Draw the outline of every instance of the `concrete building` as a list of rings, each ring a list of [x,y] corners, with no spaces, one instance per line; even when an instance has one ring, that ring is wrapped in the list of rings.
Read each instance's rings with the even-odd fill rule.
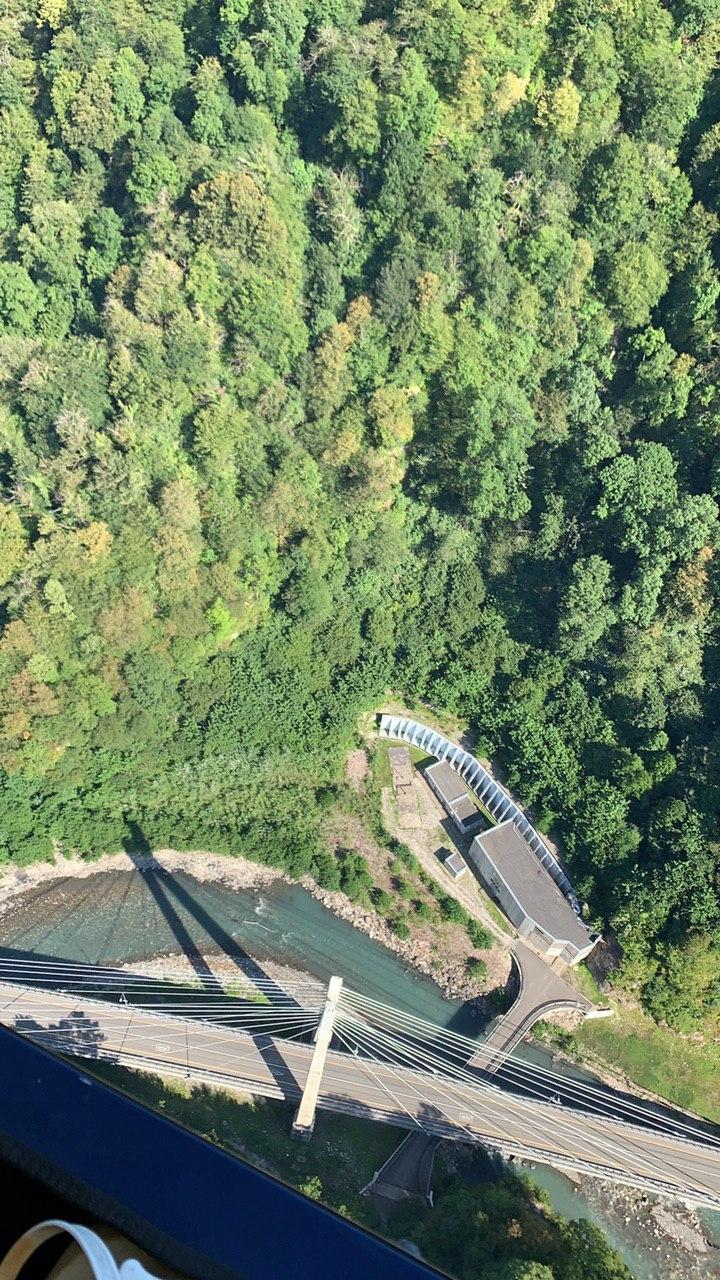
[[[570,882],[547,845],[512,798],[478,759],[436,731],[405,717],[382,713],[379,719],[379,736],[404,741],[443,762],[447,762],[453,771],[458,773],[475,795],[483,808],[498,825],[509,818],[514,821],[536,855],[579,914],[580,906]]]
[[[455,881],[467,873],[468,867],[466,862],[458,851],[452,851],[445,849],[440,851],[442,857],[443,865]]]
[[[478,809],[459,775],[445,761],[440,761],[424,770],[424,775],[434,793],[448,814],[456,823],[463,835],[476,830],[484,824],[483,816]]]
[[[576,912],[544,865],[540,862],[514,820],[508,819],[490,830],[481,833],[473,839],[467,858],[479,877],[497,900],[520,934],[534,950],[548,959],[559,957],[568,964],[575,964],[588,955],[599,939],[587,926]]]
[[[535,951],[550,959],[559,957],[572,964],[585,957],[601,939],[582,922],[580,903],[568,878],[551,849],[507,791],[477,758],[433,729],[401,715],[380,714],[378,730],[381,737],[399,740],[436,757],[438,763],[425,770],[424,776],[447,812],[457,821],[461,832],[474,840],[466,857],[472,870],[491,889],[508,916]],[[469,790],[497,826],[481,834],[471,823],[483,824],[484,818],[478,809],[472,814],[473,803]]]

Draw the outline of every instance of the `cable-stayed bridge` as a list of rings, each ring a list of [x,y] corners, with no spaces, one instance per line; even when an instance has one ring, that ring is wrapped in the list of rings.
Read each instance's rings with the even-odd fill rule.
[[[482,1145],[501,1153],[644,1188],[691,1203],[720,1208],[720,1137],[700,1123],[583,1080],[570,1079],[509,1055],[498,1069],[490,1048],[483,1065],[483,1044],[366,997],[333,979],[329,989],[303,979],[281,985],[264,977],[207,978],[195,985],[171,968],[151,977],[128,971],[6,956],[0,960],[0,1021],[56,1051],[301,1103],[295,1122],[311,1133],[315,1106]]]

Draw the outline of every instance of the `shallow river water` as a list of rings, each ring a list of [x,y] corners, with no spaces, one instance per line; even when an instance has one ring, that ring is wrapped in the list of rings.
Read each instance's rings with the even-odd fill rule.
[[[325,981],[335,972],[366,995],[468,1035],[479,1035],[479,1027],[467,1005],[446,999],[434,983],[407,968],[397,956],[327,910],[306,891],[280,881],[262,889],[235,889],[219,883],[199,881],[184,873],[135,871],[106,871],[83,879],[65,878],[37,886],[13,899],[0,919],[0,946],[44,956],[94,964],[124,963],[188,952],[248,953],[256,962],[271,961],[303,970]],[[639,1280],[651,1280],[664,1275],[639,1222],[626,1227],[605,1216],[559,1173],[541,1168],[536,1175],[558,1210],[570,1217],[589,1216],[603,1226]],[[533,1046],[525,1049],[523,1056],[543,1066],[559,1069],[546,1052]],[[713,1215],[712,1231],[720,1242],[720,1215]]]
[[[245,951],[261,964],[267,959],[303,970],[324,981],[339,972],[347,984],[369,996],[471,1035],[478,1025],[461,1002],[446,1000],[435,983],[412,972],[392,953],[334,915],[302,888],[279,881],[264,889],[238,889],[211,882],[201,882],[184,873],[110,871],[83,879],[62,879],[31,890],[17,898],[0,921],[0,946],[92,964],[123,963],[193,951],[203,953]]]

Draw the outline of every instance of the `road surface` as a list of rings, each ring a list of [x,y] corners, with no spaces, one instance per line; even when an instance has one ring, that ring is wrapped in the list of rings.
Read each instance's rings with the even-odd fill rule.
[[[476,1141],[506,1153],[564,1168],[579,1169],[633,1185],[648,1185],[691,1201],[720,1207],[720,1147],[688,1142],[676,1137],[511,1094],[481,1081],[471,1085],[415,1070],[395,1068],[346,1053],[329,1052],[318,1106],[424,1130],[464,1141]],[[114,1058],[128,1066],[218,1083],[257,1094],[295,1100],[301,1095],[312,1055],[312,1045],[265,1035],[251,1035],[234,1029],[61,993],[2,983],[0,987],[0,1021],[37,1039],[45,1045],[79,1057]]]
[[[550,967],[545,961],[519,940],[512,948],[512,954],[520,973],[520,988],[517,998],[506,1014],[496,1022],[474,1056],[469,1061],[471,1065],[482,1068],[492,1074],[498,1070],[504,1060],[528,1033],[533,1025],[547,1014],[560,1010],[576,1010],[585,1014],[592,1009],[591,1003],[565,980],[560,973]]]

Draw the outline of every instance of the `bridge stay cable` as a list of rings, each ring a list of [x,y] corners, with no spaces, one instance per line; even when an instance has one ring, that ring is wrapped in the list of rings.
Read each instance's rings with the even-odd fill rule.
[[[435,1106],[415,1083],[407,1078],[408,1067],[401,1062],[397,1064],[390,1056],[379,1051],[375,1060],[380,1064],[387,1067],[402,1084],[416,1094],[420,1101],[431,1107]],[[359,1048],[364,1043],[371,1048],[373,1043],[356,1031],[349,1033],[348,1039],[338,1028],[337,1034],[352,1051],[352,1039]],[[447,1121],[455,1129],[462,1129],[473,1142],[477,1142],[477,1135],[459,1120]],[[365,1067],[368,1063],[368,1058],[353,1054],[355,1060]],[[409,1115],[421,1129],[425,1128],[421,1119],[408,1111]],[[450,1093],[454,1092],[448,1082],[444,1080],[442,1085]],[[347,1020],[342,1019],[339,1024],[347,1031]],[[366,1051],[372,1060],[372,1055],[366,1046]],[[407,1110],[403,1103],[399,1102],[403,1109]],[[468,1106],[467,1102],[463,1099],[463,1105]],[[405,1071],[404,1075],[400,1076],[400,1071]]]
[[[453,1077],[466,1081],[474,1091],[493,1094],[498,1106],[506,1108],[510,1102],[522,1110],[529,1111],[532,1117],[537,1118],[538,1105],[546,1107],[553,1105],[545,1100],[540,1103],[519,1098],[515,1095],[509,1095],[496,1085],[482,1081],[462,1068],[453,1067]],[[564,1112],[560,1133],[571,1133],[582,1142],[590,1142],[607,1150],[608,1141],[598,1136],[590,1138],[578,1131],[577,1121],[573,1119],[571,1112]],[[665,1169],[654,1158],[638,1151],[631,1132],[623,1135],[624,1146],[633,1150],[638,1160],[655,1175]],[[436,1055],[428,1054],[425,1060],[436,1065],[439,1069],[436,1074],[441,1075],[444,1088],[448,1088],[447,1063]],[[400,1050],[405,1059],[405,1066],[418,1071],[418,1059],[409,1052]],[[609,1114],[605,1116],[589,1116],[601,1123],[613,1122],[614,1117]],[[543,1120],[543,1128],[558,1131],[558,1125],[548,1121],[546,1115]],[[385,1034],[383,1038],[386,1044],[394,1044],[398,1053],[398,1042]],[[704,1184],[700,1184],[703,1191],[708,1192],[716,1199],[710,1188]],[[617,1151],[617,1142],[611,1141],[610,1148]],[[369,1031],[367,1023],[362,1024]],[[666,1136],[660,1133],[659,1137]]]
[[[660,1132],[666,1131],[676,1137],[680,1128],[693,1138],[703,1141],[704,1145],[720,1145],[715,1135],[675,1119],[670,1119],[635,1104],[626,1099],[614,1098],[606,1091],[564,1075],[541,1068],[507,1054],[501,1066],[503,1082],[518,1083],[526,1089],[532,1089],[536,1083],[543,1083],[547,1091],[561,1091],[580,1099],[587,1106],[603,1115],[603,1108],[608,1108],[608,1115],[623,1112],[631,1116],[649,1119]],[[420,1029],[412,1023],[408,1026],[401,1026],[395,1033],[425,1049],[429,1046],[444,1058],[448,1058],[456,1065],[467,1066],[468,1054],[444,1039],[442,1031],[426,1024],[427,1029]],[[476,1059],[484,1050],[474,1041],[468,1041]],[[494,1060],[497,1055],[489,1051],[484,1054],[486,1060]],[[391,1026],[389,1018],[381,1018],[381,1025]]]
[[[612,1097],[602,1088],[526,1061],[513,1053],[507,1053],[501,1064],[502,1078],[528,1088],[533,1081],[542,1081],[555,1092],[561,1090],[581,1100],[590,1099],[589,1106],[596,1098],[598,1106],[611,1104],[609,1114],[624,1112],[650,1124],[659,1131],[678,1137],[679,1130],[690,1139],[720,1148],[720,1137],[694,1124],[665,1116],[629,1099]],[[387,1022],[405,1025],[400,1028],[411,1039],[441,1047],[443,1053],[465,1064],[470,1056],[483,1056],[490,1061],[498,1055],[493,1051],[485,1050],[482,1043],[370,999],[345,988],[345,1001],[369,1017],[380,1021],[385,1013]]]
[[[350,1054],[333,1054],[334,1083],[352,1095],[353,1074],[359,1066],[418,1129],[424,1126],[412,1110],[414,1100],[438,1112],[442,1126],[502,1150],[523,1149],[564,1167],[587,1167],[597,1174],[656,1188],[672,1195],[676,1182],[667,1182],[673,1151],[663,1152],[662,1142],[686,1143],[700,1154],[680,1161],[675,1194],[717,1205],[718,1193],[704,1182],[701,1173],[714,1178],[711,1158],[720,1143],[714,1135],[636,1104],[612,1097],[606,1091],[507,1055],[502,1078],[535,1095],[530,1098],[507,1091],[467,1066],[469,1057],[479,1053],[477,1041],[343,987],[334,1010],[333,1033]],[[214,991],[188,986],[188,974],[178,974],[179,989],[168,991],[169,977],[60,962],[34,962],[0,959],[0,979],[32,996],[24,1017],[57,1017],[58,1026],[17,1028],[63,1052],[84,1055],[76,1033],[84,1024],[58,1008],[59,1001],[101,1004],[111,1030],[109,1047],[92,1043],[84,1056],[136,1064],[163,1073],[231,1078],[240,1062],[257,1059],[257,1048],[243,1045],[244,1038],[264,1034],[282,1051],[283,1044],[317,1033],[324,991],[317,982],[286,983],[239,974],[217,982]],[[157,1019],[157,1049],[167,1048],[167,1062],[142,1052],[141,1036],[147,1043],[151,1017]],[[481,1122],[492,1103],[491,1135],[463,1124],[464,1111]],[[557,1083],[571,1100],[567,1110],[547,1098],[547,1089]],[[282,1095],[297,1085],[292,1066],[282,1065],[287,1084],[274,1083]],[[641,1129],[658,1144],[656,1157],[649,1142],[640,1146]],[[7,1000],[1,1013],[6,1017],[17,998]],[[442,1109],[443,1094],[454,1107]],[[121,1041],[119,1051],[112,1047],[112,1036]],[[540,1145],[530,1146],[527,1135],[532,1135]],[[323,1105],[321,1080],[317,1100]],[[552,1135],[552,1149],[542,1145]],[[394,1092],[387,1077],[398,1083]],[[182,1064],[172,1058],[182,1052]]]
[[[119,1049],[111,1048],[105,1049],[100,1045],[92,1045],[92,1053],[82,1054],[82,1047],[73,1042],[68,1045],[68,1032],[75,1031],[72,1026],[56,1026],[44,1028],[34,1028],[26,1032],[21,1030],[29,1038],[42,1042],[47,1037],[46,1043],[53,1043],[58,1052],[90,1058],[122,1063],[123,1058],[130,1060],[142,1059],[146,1063],[154,1062],[157,1070],[162,1075],[168,1070],[174,1073],[182,1064],[150,1059],[147,1054],[140,1054],[128,1048]],[[214,1048],[214,1057],[234,1066],[239,1060],[257,1063],[257,1051],[249,1046],[241,1049],[234,1045],[225,1051]],[[190,1072],[201,1077],[221,1074],[218,1070],[191,1063]],[[180,1039],[177,1033],[173,1032],[169,1034],[164,1030],[157,1035],[163,1044],[168,1046],[179,1045]],[[298,1040],[312,1030],[312,1024],[278,1041],[279,1046]],[[227,1044],[226,1040],[204,1041],[204,1048],[220,1044]],[[286,1067],[288,1076],[292,1076],[292,1068]],[[186,1065],[181,1066],[182,1073],[186,1075]]]
[[[167,979],[150,986],[144,975],[96,967],[94,971],[103,975],[102,992],[132,994],[132,1008],[161,1009],[177,1015],[187,1012],[210,1023],[214,1014],[225,1025],[250,1021],[270,1023],[275,1019],[274,1004],[254,1005],[251,1014],[237,1012],[245,993],[242,989],[224,1003],[200,990],[186,1001],[159,1002],[160,997],[167,997]],[[436,1051],[455,1060],[466,1061],[469,1056],[482,1057],[484,1047],[472,1038],[447,1030],[344,987],[343,1002],[360,1009],[370,1018],[404,1032],[413,1040],[431,1044]],[[548,1089],[559,1090],[601,1114],[608,1105],[608,1093],[594,1086],[525,1062],[509,1053],[501,1065],[502,1079],[539,1095],[536,1085],[544,1084]],[[720,1139],[706,1131],[673,1117],[669,1118],[629,1100],[612,1099],[612,1113],[643,1120],[659,1132],[666,1131],[676,1136],[681,1133],[708,1146],[720,1146]],[[78,965],[61,962],[57,965],[24,960],[14,963],[25,969],[32,964],[34,979],[54,975],[57,969],[74,975],[73,984],[63,982],[63,990],[72,985],[74,995],[98,996],[98,985],[93,977],[88,981],[77,978]],[[309,993],[319,1010],[321,987],[300,982],[295,991],[296,1000]],[[247,994],[257,990],[261,980],[247,977]],[[268,978],[264,985],[278,1000],[278,985]],[[158,1003],[137,999],[136,993],[143,996],[157,995]],[[233,986],[239,981],[234,975],[226,985]],[[0,961],[0,975],[7,962]],[[18,980],[14,971],[11,980]]]
[[[501,1132],[501,1136],[496,1141],[489,1135],[482,1135],[470,1130],[459,1120],[443,1113],[438,1106],[438,1100],[423,1094],[407,1078],[408,1071],[418,1069],[401,1061],[394,1074],[406,1087],[410,1086],[426,1105],[443,1116],[448,1126],[454,1130],[462,1128],[474,1143],[486,1141],[489,1145],[498,1145],[503,1149],[503,1141],[512,1146],[527,1145],[527,1131],[523,1130],[519,1121],[510,1119],[510,1128],[500,1125],[497,1111],[493,1117],[494,1122]],[[617,1155],[623,1149],[616,1143],[608,1142],[599,1137],[584,1138],[575,1131],[572,1126],[564,1125],[560,1127],[547,1121],[544,1117],[544,1131],[559,1131],[561,1136],[570,1128],[579,1139],[579,1144],[599,1148],[599,1152],[606,1160],[608,1153],[615,1159],[614,1165],[602,1165],[608,1175],[621,1170],[622,1161],[618,1170]],[[452,1095],[465,1110],[473,1115],[473,1107],[477,1108],[477,1089],[474,1098],[472,1091],[466,1087],[452,1088],[447,1077],[439,1077],[438,1082],[446,1095]],[[665,1178],[658,1178],[658,1174],[664,1173],[664,1167],[644,1156],[636,1157],[646,1168],[646,1175],[657,1181],[665,1182]],[[593,1157],[599,1153],[588,1149],[578,1160],[567,1157],[567,1163],[580,1167],[588,1163],[601,1167]],[[355,1033],[356,1041],[366,1046],[366,1052],[373,1053],[373,1041],[365,1035]],[[388,1065],[390,1060],[386,1049],[378,1060],[384,1060],[382,1065]],[[545,1148],[545,1158],[552,1160],[553,1153]],[[697,1188],[687,1188],[691,1191],[697,1196]],[[709,1188],[703,1187],[701,1191],[706,1192]],[[543,1148],[539,1146],[538,1151],[542,1152]],[[405,1072],[401,1078],[400,1071]]]
[[[462,1073],[459,1081],[433,1070],[432,1076],[447,1094],[452,1095],[468,1110],[472,1112],[473,1106],[477,1107],[477,1094],[495,1092],[494,1086],[486,1085],[474,1078],[468,1076],[467,1083],[463,1084]],[[406,1071],[412,1071],[422,1074],[422,1067],[418,1066],[417,1059],[402,1049],[398,1043],[385,1036],[379,1036],[368,1028],[366,1032],[359,1032],[354,1028],[354,1033],[358,1040],[365,1044],[367,1051],[377,1053],[377,1039],[381,1039],[392,1048],[384,1050],[386,1055],[394,1051],[396,1059],[400,1059],[399,1065]],[[563,1133],[573,1129],[572,1125],[559,1125],[545,1119],[543,1129]],[[517,1141],[517,1134],[518,1122],[510,1118],[509,1122],[511,1129],[504,1128],[504,1135],[508,1141]],[[581,1140],[602,1147],[603,1154],[607,1154],[607,1144],[600,1138],[586,1138]],[[497,1101],[500,1105],[493,1118],[496,1125],[500,1126],[499,1111],[503,1110],[501,1102],[502,1093]],[[432,1104],[428,1095],[423,1095],[423,1100],[429,1105],[437,1106],[437,1101]],[[450,1085],[450,1078],[457,1082],[455,1089]],[[454,1127],[458,1121],[448,1120]],[[476,1142],[477,1134],[470,1134]],[[441,1059],[432,1059],[442,1065]],[[469,1133],[467,1126],[461,1126]]]
[[[389,1087],[377,1074],[372,1068],[371,1060],[367,1058],[362,1059],[354,1054],[352,1046],[336,1024],[335,1035],[346,1047],[354,1058],[373,1079],[378,1087],[389,1096],[398,1108],[406,1114],[416,1128],[423,1130],[422,1122],[392,1091]]]
[[[635,1143],[624,1140],[623,1144],[603,1139],[599,1135],[585,1136],[576,1126],[566,1121],[560,1125],[552,1123],[544,1115],[541,1133],[558,1133],[561,1139],[572,1135],[581,1149],[580,1157],[564,1156],[546,1147],[540,1137],[534,1158],[551,1163],[559,1162],[566,1167],[585,1168],[590,1165],[593,1171],[603,1171],[605,1176],[637,1185],[649,1179],[661,1190],[680,1196],[684,1194],[702,1202],[717,1204],[717,1195],[705,1183],[694,1181],[684,1185],[667,1183],[667,1165],[638,1150]],[[491,1135],[475,1132],[470,1134],[473,1141],[499,1147],[506,1150],[519,1145],[527,1148],[527,1130],[521,1127],[519,1120],[512,1118],[508,1121],[512,1128],[500,1125],[499,1114],[496,1110],[492,1119],[503,1135],[495,1140]],[[446,1077],[440,1077],[438,1082],[446,1094],[455,1096],[471,1114],[477,1111],[477,1096],[467,1089],[453,1089]],[[632,1148],[636,1167],[644,1168],[644,1173],[637,1172],[629,1176],[622,1171],[628,1147]],[[448,1125],[456,1130],[459,1126],[471,1132],[455,1118],[448,1118]],[[400,1065],[406,1071],[415,1069],[406,1062]],[[433,1105],[428,1097],[424,1100],[437,1108],[437,1097]],[[372,1052],[369,1041],[365,1040],[368,1052]],[[602,1163],[598,1162],[597,1155],[603,1156]],[[609,1154],[612,1164],[606,1163]]]
[[[585,1146],[587,1152],[598,1151],[607,1157],[608,1151],[617,1159],[618,1153],[632,1149],[635,1162],[644,1167],[650,1177],[663,1181],[666,1166],[645,1152],[639,1151],[631,1133],[623,1135],[623,1147],[615,1139],[585,1134],[578,1127],[577,1122],[565,1111],[561,1121],[554,1122],[543,1112],[542,1126],[545,1131],[555,1132],[561,1138],[571,1134],[581,1148]],[[467,1099],[467,1088],[473,1090],[477,1099],[478,1092],[485,1094],[492,1093],[499,1109],[506,1111],[509,1104],[537,1121],[539,1104],[547,1107],[553,1104],[540,1104],[505,1094],[495,1085],[485,1084],[470,1073],[455,1067],[452,1080],[466,1082],[464,1091]],[[379,1037],[399,1057],[406,1069],[418,1071],[417,1059],[403,1044],[363,1024],[363,1030],[360,1034],[367,1045],[376,1044]],[[438,1082],[447,1092],[450,1088],[447,1073],[447,1064],[441,1059],[431,1055],[429,1060],[439,1067]],[[710,1194],[713,1201],[717,1197],[703,1182],[688,1189],[696,1193]],[[349,1020],[345,1017],[342,1023],[347,1032]],[[605,1118],[594,1117],[601,1123],[605,1122]],[[498,1124],[498,1112],[493,1117]]]
[[[2,957],[0,961],[0,978],[17,983],[24,978],[31,983],[41,982],[43,978],[54,983],[62,982],[70,986],[90,987],[110,990],[135,985],[148,989],[153,987],[166,990],[168,985],[177,985],[207,996],[213,995],[204,978],[200,984],[193,975],[179,971],[168,971],[160,974],[144,975],[134,970],[111,969],[60,961],[39,961]],[[277,998],[293,999],[296,992],[302,992],[322,1003],[325,997],[322,984],[306,980],[278,980],[239,972],[224,978],[213,977],[213,985],[220,994],[229,994],[234,988],[273,992]]]

